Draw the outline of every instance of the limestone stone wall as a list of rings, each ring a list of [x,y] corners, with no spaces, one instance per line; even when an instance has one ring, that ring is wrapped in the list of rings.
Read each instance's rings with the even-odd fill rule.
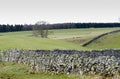
[[[103,50],[99,51],[95,50],[91,51],[86,51],[68,50],[49,50],[24,50],[12,49],[10,50],[4,51],[0,51],[0,60],[1,62],[5,61],[10,62],[15,62],[25,64],[29,66],[32,70],[37,71],[51,72],[58,73],[65,73],[70,74],[68,73],[81,74],[101,74],[99,75],[105,74],[112,75],[116,74],[120,72],[120,50]]]

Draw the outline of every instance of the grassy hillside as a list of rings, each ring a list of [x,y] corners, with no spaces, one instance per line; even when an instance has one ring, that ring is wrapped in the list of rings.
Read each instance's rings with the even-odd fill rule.
[[[71,42],[77,44],[81,44],[86,41],[98,35],[108,32],[115,30],[120,29],[120,28],[87,28],[85,29],[68,29],[54,30],[52,32],[49,36],[50,39],[64,40],[65,41]]]
[[[102,37],[89,44],[87,47],[89,48],[100,49],[110,48],[113,49],[120,48],[120,33],[116,33],[114,34],[110,34]]]
[[[87,40],[88,40],[100,34],[114,30],[118,29],[120,28],[99,28],[97,29],[91,28],[89,29],[70,29],[54,30],[50,30],[50,32],[48,38],[33,37],[32,34],[32,32],[30,31],[12,32],[4,33],[0,33],[0,46],[1,44],[0,48],[1,50],[6,49],[14,48],[27,49],[51,49],[49,50],[54,49],[69,49],[84,50],[89,48],[85,48],[81,47],[81,44]]]
[[[72,43],[66,42],[59,40],[55,40],[47,38],[46,40],[46,38],[34,37],[30,35],[33,33],[29,32],[13,32],[9,33],[1,33],[0,36],[1,34],[0,39],[0,46],[1,44],[0,49],[18,48],[23,49],[58,49],[56,48],[63,49],[81,49],[83,48],[79,46],[81,45],[77,45]]]
[[[109,35],[101,38],[92,43],[86,47],[81,47],[81,44],[86,41],[100,34],[111,31],[119,29],[120,28],[101,28],[93,29],[95,28],[91,28],[89,29],[70,29],[54,30],[50,30],[49,37],[47,38],[33,37],[31,31],[13,32],[4,33],[0,33],[0,50],[12,48],[29,49],[57,49],[55,48],[64,49],[75,49],[79,50],[94,49],[98,49],[103,48],[103,49],[107,47],[110,48],[120,48],[120,40],[119,42],[120,37],[120,33],[114,34]],[[100,76],[95,75],[89,76],[91,75],[84,76],[86,75],[82,75],[68,74],[70,75],[64,74],[56,74],[48,73],[38,72],[34,74],[32,74],[30,68],[25,65],[21,64],[13,63],[4,62],[0,62],[0,79],[100,79]]]

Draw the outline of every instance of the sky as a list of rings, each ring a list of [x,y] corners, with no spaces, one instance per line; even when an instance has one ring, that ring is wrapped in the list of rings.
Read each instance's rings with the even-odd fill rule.
[[[120,22],[120,19],[117,18],[120,18],[120,0],[0,0],[0,24],[34,24],[38,21],[46,21],[50,23],[58,23],[75,22],[105,22]]]

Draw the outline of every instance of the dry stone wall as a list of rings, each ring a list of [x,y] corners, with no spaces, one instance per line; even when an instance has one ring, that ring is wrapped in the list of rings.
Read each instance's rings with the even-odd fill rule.
[[[86,51],[68,50],[57,50],[57,49],[52,51],[50,50],[24,50],[13,49],[5,51],[0,51],[0,60],[1,62],[5,61],[10,62],[15,62],[25,64],[29,66],[32,70],[37,71],[51,72],[58,73],[65,73],[70,74],[68,73],[81,74],[101,74],[99,75],[105,74],[112,75],[116,74],[120,72],[120,50],[103,50],[99,51],[95,50],[91,51]]]
[[[96,40],[106,35],[111,34],[117,33],[120,32],[120,30],[114,30],[116,31],[112,31],[110,32],[104,33],[95,37],[88,41],[82,44],[83,47],[86,46]]]

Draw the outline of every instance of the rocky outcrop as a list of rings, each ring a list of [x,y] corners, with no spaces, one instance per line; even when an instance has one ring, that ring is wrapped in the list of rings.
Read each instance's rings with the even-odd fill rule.
[[[65,73],[70,74],[68,73],[81,74],[100,74],[100,75],[104,74],[113,75],[120,72],[120,50],[103,50],[99,51],[95,50],[91,51],[86,51],[68,50],[52,50],[54,51],[48,50],[26,50],[10,49],[12,50],[2,51],[1,50],[0,57],[0,61],[15,62],[25,64],[29,66],[32,70],[37,71],[51,72],[58,73]]]
[[[116,33],[120,32],[120,30],[115,30],[115,31],[104,33],[95,37],[88,41],[82,44],[83,47],[86,46],[96,40],[106,35]]]

